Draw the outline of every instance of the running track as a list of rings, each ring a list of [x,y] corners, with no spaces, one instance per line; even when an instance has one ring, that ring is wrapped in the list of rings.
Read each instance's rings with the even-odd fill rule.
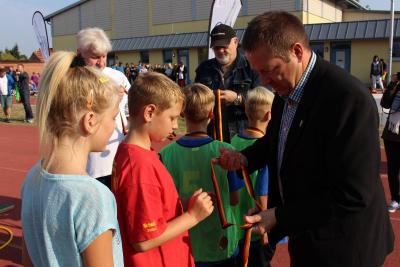
[[[12,203],[17,207],[13,210],[6,213],[0,214],[0,224],[9,228],[14,232],[14,238],[11,244],[0,252],[0,267],[10,267],[21,266],[21,254],[20,250],[22,238],[20,215],[21,202],[20,197],[20,187],[27,172],[38,158],[37,132],[35,127],[23,125],[12,125],[0,124],[0,203]],[[289,260],[287,250],[287,245],[279,245],[272,264],[275,267],[289,267]],[[400,267],[400,242],[397,238],[394,252],[387,257],[384,267]],[[395,213],[390,215],[396,238],[400,236],[400,210]],[[381,175],[385,190],[388,196],[388,189],[384,153],[382,153]],[[0,233],[0,238],[2,244],[5,239],[5,235]],[[160,145],[154,148],[160,148]]]

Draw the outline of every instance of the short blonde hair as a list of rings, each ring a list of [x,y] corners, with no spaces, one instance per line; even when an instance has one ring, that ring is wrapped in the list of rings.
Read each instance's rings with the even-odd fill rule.
[[[161,112],[171,107],[176,103],[181,101],[184,102],[184,96],[179,86],[169,78],[163,74],[152,72],[148,72],[139,75],[135,80],[128,94],[128,99],[129,115],[132,117],[139,115],[144,106],[151,104],[155,104],[157,108],[156,112]]]
[[[209,113],[214,105],[215,98],[214,94],[211,89],[204,85],[199,83],[195,83],[190,85],[189,85],[184,89],[185,99],[185,104],[184,113],[185,119],[195,123],[199,123],[209,119]]]
[[[78,125],[83,112],[90,110],[100,115],[112,107],[116,107],[119,103],[120,99],[118,86],[108,78],[104,77],[100,71],[92,67],[71,67],[71,63],[76,57],[76,53],[61,51],[53,54],[45,65],[41,79],[38,92],[38,101],[36,109],[38,127],[39,131],[39,138],[41,149],[46,149],[48,145],[53,146],[64,136],[76,136],[79,130]]]
[[[274,97],[274,95],[271,91],[266,88],[262,86],[258,86],[253,89],[247,92],[247,96],[245,102],[246,114],[249,120],[253,121],[262,119],[266,112],[270,110],[271,108]]]
[[[112,50],[112,46],[110,40],[102,29],[95,27],[82,29],[82,30],[78,32],[77,37],[77,49],[82,52],[86,52],[90,51],[96,54],[101,54],[110,52]]]

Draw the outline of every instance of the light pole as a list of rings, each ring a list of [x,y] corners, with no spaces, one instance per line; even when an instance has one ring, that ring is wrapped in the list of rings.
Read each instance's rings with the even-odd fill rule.
[[[387,78],[387,84],[389,83],[391,78],[392,72],[392,61],[393,47],[393,43],[394,25],[394,0],[391,0],[391,25],[390,29],[389,46],[389,66]]]

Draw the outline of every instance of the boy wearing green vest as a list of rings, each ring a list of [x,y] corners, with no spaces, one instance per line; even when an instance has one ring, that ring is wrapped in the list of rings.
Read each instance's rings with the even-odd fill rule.
[[[268,123],[271,118],[271,109],[274,95],[271,91],[261,86],[248,91],[245,101],[245,112],[248,119],[248,127],[241,133],[236,135],[232,138],[231,143],[236,150],[240,151],[253,144],[259,138],[264,136]],[[273,256],[274,250],[269,247],[269,245],[265,245],[268,241],[266,236],[260,236],[253,233],[250,249],[249,262],[248,266],[251,267],[253,266],[262,267],[270,266],[269,262]],[[265,167],[249,175],[257,199],[263,208],[267,209],[268,187],[268,169],[266,165]],[[255,208],[254,201],[250,197],[246,189],[242,188],[239,192],[240,203],[235,208],[235,213],[236,219],[241,226],[245,223],[243,219],[250,209]],[[240,242],[240,248],[242,251],[244,240],[244,231],[241,231]]]
[[[165,147],[160,153],[161,160],[173,177],[178,193],[184,206],[194,189],[201,188],[205,191],[210,192],[214,191],[211,176],[211,159],[218,157],[220,148],[234,149],[230,144],[214,140],[207,135],[207,127],[212,117],[215,98],[213,92],[207,87],[201,84],[196,83],[184,88],[185,100],[184,116],[188,133],[175,142]],[[217,212],[213,212],[209,217],[190,230],[190,239],[196,267],[219,266],[236,266],[238,251],[239,231],[232,205],[238,204],[238,190],[244,186],[243,180],[237,178],[236,172],[227,172],[215,164],[215,172],[221,194],[223,206],[227,221],[236,225],[223,229]]]

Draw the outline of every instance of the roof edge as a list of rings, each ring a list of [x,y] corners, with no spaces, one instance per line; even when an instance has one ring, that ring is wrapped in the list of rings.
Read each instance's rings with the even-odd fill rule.
[[[341,2],[345,4],[349,7],[353,7],[359,10],[368,10],[356,0],[341,0],[338,2]]]
[[[44,17],[44,20],[47,21],[56,16],[77,6],[78,6],[90,0],[79,0],[79,1],[69,5],[50,14]]]

